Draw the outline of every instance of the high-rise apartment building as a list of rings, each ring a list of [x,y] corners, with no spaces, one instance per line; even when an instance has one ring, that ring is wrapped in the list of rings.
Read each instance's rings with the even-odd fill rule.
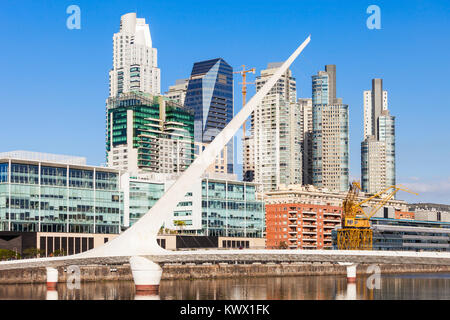
[[[254,160],[254,180],[264,192],[276,189],[281,184],[302,184],[301,128],[301,114],[299,106],[296,100],[296,83],[291,71],[288,69],[255,109],[251,117],[251,128],[252,136],[248,141],[253,143],[253,150],[245,150],[253,153]],[[269,63],[267,69],[261,71],[255,82],[258,92],[262,87],[281,65],[280,63]],[[248,167],[253,166],[248,163]]]
[[[116,98],[109,98],[107,104],[107,138],[106,145],[108,166],[133,173],[140,171],[164,173],[179,173],[184,171],[192,162],[194,158],[194,116],[192,111],[162,96],[154,96],[143,93],[128,93]]]
[[[319,71],[317,75],[312,75],[312,182],[316,187],[325,188],[336,191],[344,191],[348,190],[349,182],[349,145],[348,112],[348,105],[343,104],[341,98],[336,98],[336,65],[326,65],[324,71]]]
[[[253,136],[247,136],[243,138],[243,180],[246,181],[254,181],[255,168],[254,153],[254,141]]]
[[[312,98],[299,98],[298,101],[299,106],[301,115],[301,135],[300,137],[301,141],[302,163],[302,177],[303,185],[313,185],[312,172],[312,135],[313,131],[312,124]]]
[[[115,97],[123,93],[138,91],[155,95],[160,94],[160,70],[157,66],[157,49],[152,47],[152,42],[149,27],[145,22],[145,19],[136,17],[136,13],[129,13],[121,16],[120,31],[113,36],[113,67],[109,74],[110,90],[109,97]]]
[[[364,192],[371,193],[376,193],[389,186],[395,185],[396,181],[395,174],[395,117],[390,115],[388,108],[388,94],[383,89],[382,79],[372,79],[372,91],[364,91],[364,140],[361,144],[361,162],[362,188]]]
[[[189,79],[178,79],[180,80],[176,80],[175,85],[169,87],[169,91],[167,92],[165,96],[170,99],[173,100],[179,104],[184,105],[185,98],[186,96]]]
[[[200,154],[204,145],[210,143],[231,120],[233,117],[233,69],[225,60],[220,58],[194,63],[187,89],[184,105],[194,111],[194,134],[196,145],[196,154]],[[227,173],[233,173],[233,139],[226,145],[226,169]]]

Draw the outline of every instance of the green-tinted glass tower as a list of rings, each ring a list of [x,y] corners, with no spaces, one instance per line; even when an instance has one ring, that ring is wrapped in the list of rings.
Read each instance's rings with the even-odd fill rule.
[[[108,166],[127,171],[134,172],[143,171],[165,173],[179,173],[184,171],[192,162],[194,158],[194,116],[191,110],[161,96],[155,96],[138,92],[121,94],[118,98],[108,98],[107,103],[107,132],[106,145]]]

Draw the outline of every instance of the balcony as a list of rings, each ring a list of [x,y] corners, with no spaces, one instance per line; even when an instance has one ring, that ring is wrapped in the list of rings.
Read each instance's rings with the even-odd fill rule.
[[[315,217],[305,217],[305,215],[302,219],[302,220],[307,221],[315,221],[318,219]]]
[[[323,214],[324,216],[328,216],[341,217],[341,214],[340,213],[330,212],[324,212]]]
[[[288,220],[291,221],[297,221],[297,217],[289,217]]]
[[[290,230],[288,233],[292,235],[299,233],[295,230]]]
[[[303,224],[303,227],[306,228],[314,228],[315,230],[316,226],[315,224]]]
[[[302,234],[309,235],[316,235],[316,232],[311,230],[306,230],[302,232],[304,233]]]
[[[289,224],[288,226],[292,228],[297,228],[297,224]]]
[[[340,219],[334,219],[324,218],[324,220],[322,221],[327,222],[331,222],[336,223],[340,222]]]
[[[337,224],[324,224],[323,228],[326,229],[334,229],[336,225]]]
[[[307,241],[310,242],[316,242],[317,238],[315,237],[303,237],[303,242]]]

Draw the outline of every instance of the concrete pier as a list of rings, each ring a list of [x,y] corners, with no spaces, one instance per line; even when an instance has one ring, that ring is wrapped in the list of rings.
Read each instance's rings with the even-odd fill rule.
[[[58,280],[58,270],[55,268],[50,267],[46,267],[47,277],[46,282],[48,291],[49,290],[56,290],[56,288]]]
[[[159,293],[159,289],[162,272],[162,268],[157,264],[144,257],[136,256],[131,258],[130,259],[130,267],[132,272],[133,278],[137,292],[146,292],[150,293],[155,294]]]

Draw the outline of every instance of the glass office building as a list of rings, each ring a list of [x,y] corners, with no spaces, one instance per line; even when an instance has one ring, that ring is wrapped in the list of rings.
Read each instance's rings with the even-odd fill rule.
[[[205,177],[200,181],[192,183],[191,189],[179,203],[172,215],[164,224],[164,228],[175,229],[181,229],[176,227],[176,221],[183,221],[182,233],[211,236],[246,237],[259,238],[263,237],[265,226],[265,211],[264,202],[256,199],[256,184],[231,180],[213,179]],[[175,180],[159,179],[155,176],[150,178],[124,175],[121,178],[122,189],[124,193],[124,216],[125,226],[130,226],[150,210],[156,202]]]
[[[212,236],[245,237],[263,237],[265,229],[265,211],[264,202],[256,199],[256,185],[252,183],[248,183],[235,181],[228,181],[208,179],[202,180],[202,228],[205,235]]]
[[[371,218],[371,226],[373,230],[373,250],[415,251],[417,252],[428,251],[450,251],[450,222],[399,219],[385,218]],[[332,236],[334,249],[337,249],[336,241],[337,237],[337,232],[333,229]]]
[[[31,232],[60,232],[117,234],[120,230],[123,205],[119,188],[119,173],[115,170],[106,168],[62,163],[43,162],[36,160],[13,159],[2,158],[0,162],[0,231]]]
[[[194,111],[194,131],[195,141],[199,143],[210,143],[226,125],[230,122],[233,117],[233,70],[231,66],[221,58],[194,63],[187,89],[184,105]],[[227,173],[233,173],[233,141],[231,140],[227,145],[227,154],[226,158],[227,162]]]

